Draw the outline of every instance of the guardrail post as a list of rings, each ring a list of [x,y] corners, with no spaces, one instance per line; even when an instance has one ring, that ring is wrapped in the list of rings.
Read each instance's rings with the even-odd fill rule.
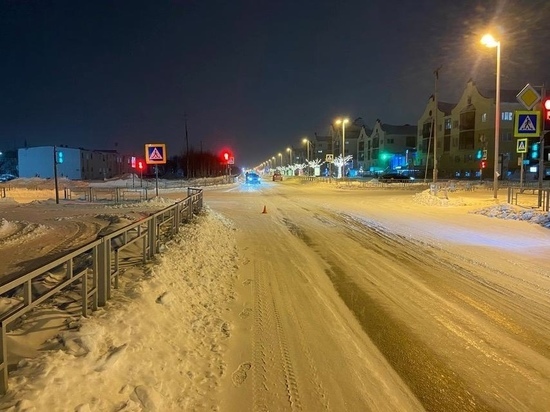
[[[6,325],[3,321],[1,324],[1,336],[0,343],[1,347],[0,354],[1,357],[0,362],[1,367],[0,380],[0,394],[3,395],[7,393],[8,387],[8,364],[7,353],[6,330]]]
[[[175,209],[174,210],[174,228],[175,234],[179,233],[180,220],[181,216],[180,212],[181,208],[181,204],[178,203]]]
[[[149,253],[148,257],[149,259],[153,257],[156,253],[156,241],[157,235],[156,231],[157,225],[156,220],[157,220],[155,216],[152,216],[150,220],[148,222],[148,233],[149,249]]]
[[[187,220],[189,221],[192,219],[193,215],[193,210],[194,206],[193,197],[191,196],[186,199],[185,202],[187,206]]]
[[[109,258],[108,243],[104,239],[99,246],[98,244],[97,251],[98,256],[97,258],[98,262],[97,269],[97,278],[98,306],[100,307],[105,305],[108,299],[108,283],[109,277],[108,270],[108,266],[107,262]]]

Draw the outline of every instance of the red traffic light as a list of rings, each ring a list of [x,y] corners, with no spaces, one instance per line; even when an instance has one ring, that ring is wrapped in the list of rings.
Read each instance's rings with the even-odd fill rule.
[[[486,160],[482,160],[480,163],[480,167],[483,169],[486,168],[487,164]]]
[[[542,103],[542,115],[544,131],[546,131],[550,130],[550,98],[546,97],[544,97]]]
[[[138,169],[141,170],[143,169],[143,163],[142,161],[138,161]]]
[[[225,164],[233,164],[234,159],[232,151],[229,149],[223,149],[220,154],[221,162]]]

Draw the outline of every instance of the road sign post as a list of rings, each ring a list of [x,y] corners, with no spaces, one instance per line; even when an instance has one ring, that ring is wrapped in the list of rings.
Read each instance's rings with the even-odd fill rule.
[[[155,165],[156,191],[156,195],[158,198],[158,164],[166,164],[166,158],[167,160],[166,151],[166,144],[146,144],[145,149],[146,163]]]
[[[528,149],[528,138],[520,138],[522,139],[517,139],[516,146],[516,152],[521,154],[520,173],[520,190],[522,190],[524,177],[524,154],[527,153]]]

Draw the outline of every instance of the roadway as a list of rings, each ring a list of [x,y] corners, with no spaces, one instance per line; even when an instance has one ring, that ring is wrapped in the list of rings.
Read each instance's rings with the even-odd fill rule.
[[[239,247],[237,302],[241,307],[240,320],[234,327],[233,336],[239,336],[239,331],[251,331],[249,339],[234,339],[230,345],[228,370],[234,371],[231,383],[222,387],[222,405],[230,405],[229,410],[253,410],[362,411],[366,410],[495,411],[547,411],[550,405],[550,230],[537,225],[470,213],[482,204],[492,204],[491,193],[480,194],[480,204],[467,206],[429,206],[415,201],[415,189],[355,189],[331,185],[305,184],[293,180],[250,186],[242,184],[205,190],[205,205],[233,221]]]

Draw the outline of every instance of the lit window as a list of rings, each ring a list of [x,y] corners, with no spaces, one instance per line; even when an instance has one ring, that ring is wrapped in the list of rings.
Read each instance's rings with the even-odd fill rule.
[[[504,121],[512,121],[513,119],[513,113],[511,112],[502,112],[501,115],[501,119]]]
[[[451,119],[445,119],[445,128],[446,130],[450,130],[451,128]]]

